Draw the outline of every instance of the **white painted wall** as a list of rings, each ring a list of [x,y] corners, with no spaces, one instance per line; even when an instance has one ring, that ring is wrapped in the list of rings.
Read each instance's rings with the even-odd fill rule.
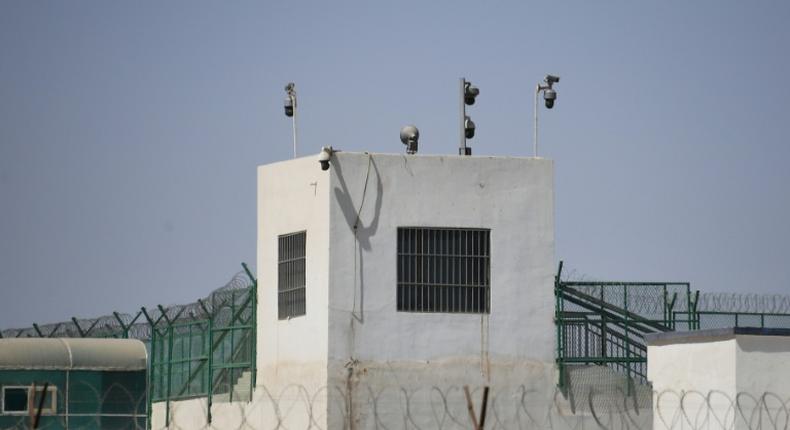
[[[761,428],[755,420],[770,419],[766,414],[787,413],[782,404],[790,400],[790,336],[741,335],[725,330],[684,334],[683,336],[661,340],[651,340],[648,346],[648,379],[653,383],[654,395],[653,428],[657,430],[673,428],[673,430],[696,429],[704,427],[731,429]]]
[[[739,392],[760,393],[764,392],[776,394],[786,400],[790,400],[790,336],[772,336],[738,335],[737,340],[736,360],[737,364],[737,387]]]
[[[481,355],[481,317],[477,315],[396,312],[396,232],[400,226],[475,227],[491,229],[491,314],[486,318],[488,339],[484,346],[490,355],[506,359],[529,357],[541,361],[553,361],[553,277],[554,273],[553,164],[551,160],[526,158],[386,155],[338,153],[332,165],[330,211],[330,296],[329,359],[346,361],[353,357],[360,360],[422,361]],[[368,183],[355,240],[353,228],[363,197],[366,175]]]
[[[332,159],[330,201],[330,248],[328,385],[358,387],[360,391],[405,387],[411,391],[423,388],[494,384],[504,387],[529,380],[546,382],[546,390],[554,390],[554,368],[553,281],[554,269],[553,162],[545,159],[492,157],[426,156],[339,153]],[[396,274],[397,228],[407,226],[486,228],[491,230],[491,315],[397,312],[396,307]],[[360,409],[367,398],[367,393],[352,394],[352,409]],[[330,428],[341,425],[339,415],[329,413]],[[363,415],[354,417],[361,429],[371,424]],[[339,393],[330,392],[330,404],[341,402]]]

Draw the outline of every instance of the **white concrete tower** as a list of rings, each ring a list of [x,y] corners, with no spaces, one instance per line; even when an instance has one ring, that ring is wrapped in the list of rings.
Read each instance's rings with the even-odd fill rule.
[[[554,364],[555,328],[553,322],[554,228],[553,161],[535,158],[398,155],[335,152],[328,171],[322,171],[314,156],[258,167],[258,228],[257,263],[259,282],[257,385],[253,404],[275,396],[279,404],[309,393],[311,408],[295,407],[286,418],[289,428],[305,428],[311,420],[323,428],[373,428],[373,422],[403,407],[397,399],[378,399],[371,409],[371,393],[387,393],[387,389],[492,385],[503,387],[530,381],[552,393],[555,386]],[[269,420],[261,406],[262,421]]]

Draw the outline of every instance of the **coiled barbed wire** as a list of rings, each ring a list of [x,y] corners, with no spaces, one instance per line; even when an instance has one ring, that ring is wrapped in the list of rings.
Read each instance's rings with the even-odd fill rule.
[[[257,387],[252,401],[214,401],[212,408],[212,423],[208,423],[208,410],[206,398],[154,403],[150,423],[151,429],[270,429],[275,430],[384,429],[392,430],[433,429],[472,429],[468,406],[462,386],[378,386],[363,384],[355,385],[351,398],[345,385],[310,389],[298,384],[290,384],[276,391],[263,385]],[[595,390],[577,394],[575,409],[569,406],[569,399],[558,390],[548,390],[538,385],[519,385],[507,387],[492,387],[488,398],[486,430],[536,429],[569,430],[591,428],[614,430],[729,430],[739,428],[755,430],[787,430],[790,422],[790,397],[774,392],[742,392],[732,395],[720,391],[668,390],[648,393],[652,400],[646,407],[636,407],[627,389],[620,389],[615,395]],[[80,411],[71,413],[68,419],[72,423],[99,429],[110,420],[123,428],[143,430],[149,427],[144,395],[134,394],[122,384],[101,387],[82,382],[73,387],[80,392]],[[29,416],[1,416],[0,425],[5,429],[28,429],[30,424]],[[56,414],[44,413],[41,428],[64,428],[67,418],[61,407]],[[472,408],[480,412],[482,387],[475,387],[471,389]],[[349,410],[347,401],[350,397],[355,406]]]
[[[701,293],[699,297],[699,302],[697,306],[698,311],[728,312],[745,313],[761,313],[790,314],[790,296],[786,295],[774,294],[736,293]]]
[[[357,385],[350,396],[345,386],[319,387],[311,390],[302,385],[292,384],[275,391],[260,385],[252,402],[212,403],[213,422],[208,424],[207,403],[204,398],[171,402],[169,406],[169,423],[163,423],[165,403],[156,404],[151,429],[267,429],[290,430],[369,429],[473,429],[463,386],[421,386],[417,387]],[[615,396],[592,389],[575,399],[576,408],[569,407],[569,400],[558,390],[546,390],[544,386],[520,385],[508,387],[492,387],[488,398],[486,430],[538,429],[569,430],[591,428],[618,430],[701,430],[747,428],[753,430],[787,430],[790,419],[790,398],[773,392],[748,393],[744,392],[731,396],[719,391],[673,391],[649,392],[650,402],[646,407],[636,407],[627,389],[621,388]],[[482,386],[471,389],[472,406],[476,413],[480,411]],[[353,404],[351,409],[347,403],[350,397]]]
[[[165,324],[166,320],[184,322],[209,319],[207,312],[213,314],[219,324],[230,317],[228,310],[231,301],[238,301],[237,306],[246,298],[237,292],[250,288],[251,282],[244,272],[240,270],[227,283],[200,300],[189,304],[164,306],[159,305],[141,310],[134,314],[124,313],[115,313],[95,318],[74,319],[65,322],[45,324],[24,328],[1,330],[0,334],[3,338],[26,337],[125,337],[146,340],[151,338],[151,325],[147,319],[145,313],[154,321]]]

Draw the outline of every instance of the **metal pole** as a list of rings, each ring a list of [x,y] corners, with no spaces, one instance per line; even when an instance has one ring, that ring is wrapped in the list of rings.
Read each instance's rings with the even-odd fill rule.
[[[534,157],[537,158],[538,156],[538,96],[541,89],[540,83],[536,87],[534,102],[534,124],[533,137]]]
[[[293,105],[292,129],[293,131],[293,158],[297,158],[297,121],[298,109],[296,103],[296,96],[290,95]]]
[[[214,314],[208,318],[208,345],[209,345],[207,361],[207,377],[208,381],[207,406],[207,421],[210,425],[212,421],[212,415],[211,410],[213,402],[213,352],[213,344],[214,340],[213,338],[214,324],[213,326]],[[213,306],[211,310],[214,310]]]
[[[459,82],[460,84],[459,90],[460,98],[460,138],[459,155],[463,156],[466,155],[466,148],[465,125],[465,120],[466,116],[465,111],[465,102],[464,98],[465,88],[466,83],[465,78],[460,78]]]

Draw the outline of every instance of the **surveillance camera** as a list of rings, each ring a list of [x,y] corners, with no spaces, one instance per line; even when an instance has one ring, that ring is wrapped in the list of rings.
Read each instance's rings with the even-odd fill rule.
[[[474,122],[468,117],[467,116],[464,123],[465,133],[465,138],[470,139],[474,137],[476,127]]]
[[[560,77],[553,75],[548,75],[545,77],[545,81],[550,84],[556,83],[560,81]]]
[[[293,100],[291,96],[287,96],[284,100],[284,105],[285,115],[288,117],[293,117],[294,113],[294,104]]]
[[[400,139],[403,144],[407,146],[407,154],[414,154],[418,151],[418,147],[419,131],[416,126],[412,125],[408,125],[403,127],[400,131]]]
[[[466,83],[464,94],[464,100],[465,104],[469,105],[473,105],[477,96],[479,95],[479,89],[470,83]]]
[[[318,160],[321,166],[321,170],[325,171],[329,169],[330,165],[330,160],[333,153],[333,150],[331,146],[322,147],[320,154],[319,152]]]
[[[543,96],[544,96],[545,104],[546,108],[550,109],[553,108],[555,101],[557,97],[556,91],[550,88],[545,90]]]

